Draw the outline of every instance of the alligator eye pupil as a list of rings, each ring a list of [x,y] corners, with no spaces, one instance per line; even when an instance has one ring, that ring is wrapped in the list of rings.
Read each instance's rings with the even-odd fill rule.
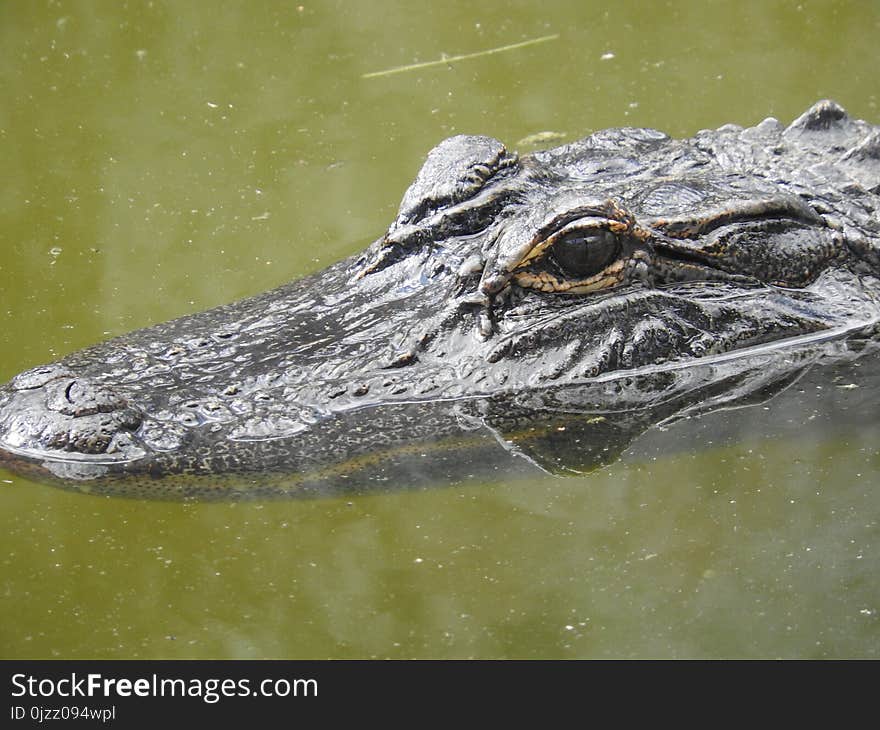
[[[620,247],[617,237],[609,231],[605,230],[595,231],[570,233],[552,245],[551,257],[557,265],[567,274],[579,277],[587,277],[599,272],[612,262],[617,255]]]

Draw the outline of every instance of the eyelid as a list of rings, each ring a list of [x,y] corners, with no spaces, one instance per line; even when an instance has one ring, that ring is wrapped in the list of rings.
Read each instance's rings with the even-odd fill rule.
[[[609,231],[616,234],[626,230],[626,225],[621,222],[602,217],[587,217],[572,221],[548,236],[533,247],[520,262],[517,266],[522,266],[544,255],[556,242],[572,233]]]
[[[617,223],[606,218],[586,218],[571,222],[549,236],[545,239],[552,244],[561,238],[566,236],[573,232],[611,230],[612,224]]]

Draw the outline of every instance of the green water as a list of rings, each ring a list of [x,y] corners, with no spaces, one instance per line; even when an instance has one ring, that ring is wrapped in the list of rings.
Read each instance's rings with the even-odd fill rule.
[[[834,97],[854,115],[880,122],[880,4],[866,2],[520,3],[396,3],[18,2],[0,1],[0,146],[5,174],[0,193],[0,379],[109,336],[261,291],[356,252],[385,229],[427,150],[446,135],[467,132],[493,135],[510,143],[547,130],[573,139],[605,126],[650,125],[680,136],[728,122],[753,123],[771,114],[787,122],[820,97]],[[163,504],[75,495],[0,472],[0,657],[874,657],[880,654],[880,422],[862,391],[840,391],[862,415],[856,424],[822,406],[762,420],[742,436],[688,448],[636,448],[619,463],[579,478],[518,479],[340,500],[228,504]],[[554,41],[448,65],[366,80],[362,74],[554,35]]]

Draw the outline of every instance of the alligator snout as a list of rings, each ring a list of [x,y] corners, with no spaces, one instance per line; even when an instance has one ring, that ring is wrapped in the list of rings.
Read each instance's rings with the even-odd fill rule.
[[[52,411],[76,418],[103,413],[107,414],[126,409],[126,401],[105,386],[97,386],[87,381],[80,379],[61,378],[47,383],[44,387],[47,407]]]
[[[111,387],[94,383],[62,367],[57,365],[37,368],[21,374],[0,390],[0,448],[33,456],[96,455],[120,453],[131,445],[133,432],[142,424],[142,415]]]

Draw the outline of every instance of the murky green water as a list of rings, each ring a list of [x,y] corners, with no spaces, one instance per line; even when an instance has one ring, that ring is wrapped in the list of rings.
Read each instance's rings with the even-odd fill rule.
[[[5,174],[0,193],[0,379],[108,336],[258,292],[352,254],[384,230],[428,148],[452,132],[484,133],[513,143],[537,132],[554,131],[573,139],[606,125],[650,125],[680,136],[727,122],[753,123],[770,114],[788,121],[821,96],[836,98],[854,115],[880,122],[880,5],[866,2],[736,3],[436,3],[240,3],[0,2],[0,144]],[[149,503],[72,494],[0,473],[0,657],[330,657],[877,656],[880,652],[880,424],[872,359],[859,389],[808,384],[761,408],[649,434],[618,463],[580,478],[512,478],[426,491],[331,500],[228,504]],[[389,77],[363,79],[364,73],[559,33],[558,41]],[[855,370],[841,374],[838,385],[851,385]]]

